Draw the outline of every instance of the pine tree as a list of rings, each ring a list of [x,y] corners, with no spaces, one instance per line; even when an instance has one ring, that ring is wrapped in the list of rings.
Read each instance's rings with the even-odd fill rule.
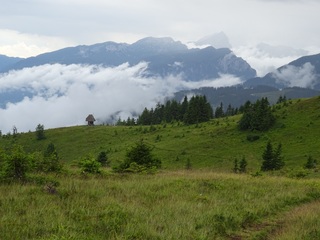
[[[284,167],[285,163],[283,160],[283,157],[281,156],[282,150],[282,145],[280,144],[278,144],[278,146],[276,150],[273,150],[273,148],[271,143],[270,140],[267,144],[266,148],[263,153],[262,157],[264,161],[262,163],[261,170],[264,171],[274,170],[278,170]]]
[[[101,165],[102,166],[108,166],[109,164],[107,153],[106,151],[101,151],[98,155],[97,160]]]
[[[44,129],[44,125],[38,124],[36,128],[36,136],[37,140],[40,140],[45,139]]]
[[[278,170],[284,167],[285,163],[284,163],[282,155],[281,157],[282,149],[282,144],[280,143],[277,148],[274,153],[273,162],[273,168],[274,170]]]
[[[240,162],[239,169],[240,172],[242,173],[246,172],[247,162],[244,156],[243,156]]]
[[[263,153],[262,157],[264,161],[262,163],[261,170],[264,171],[272,170],[273,168],[273,148],[271,142],[269,141]]]
[[[317,161],[311,156],[309,156],[307,160],[307,163],[303,166],[308,169],[313,169],[317,167]]]
[[[223,108],[223,104],[221,101],[220,106],[217,107],[215,111],[215,118],[220,118],[224,116]]]
[[[238,161],[237,157],[234,161],[234,166],[233,171],[234,173],[238,173],[239,171]]]
[[[273,114],[267,98],[262,98],[261,100],[257,100],[255,104],[250,104],[250,102],[247,102],[244,107],[241,108],[241,111],[243,111],[243,115],[239,122],[239,128],[242,130],[250,130],[265,131],[269,129],[274,123],[275,122],[275,118]]]
[[[180,108],[180,119],[178,120],[183,121],[188,108],[189,103],[188,100],[187,96],[185,96]]]

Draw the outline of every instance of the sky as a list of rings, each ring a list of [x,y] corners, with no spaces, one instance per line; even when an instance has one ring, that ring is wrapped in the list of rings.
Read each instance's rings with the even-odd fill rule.
[[[245,59],[257,72],[261,76],[299,57],[299,49],[304,49],[309,54],[320,53],[319,41],[320,37],[319,17],[320,1],[316,0],[191,0],[187,1],[177,0],[25,0],[0,0],[0,54],[18,57],[28,57],[70,46],[87,45],[109,41],[132,43],[144,37],[171,37],[175,40],[185,43],[195,41],[205,36],[222,31],[227,35],[235,54]],[[124,119],[142,111],[144,107],[153,108],[156,103],[172,96],[175,91],[206,86],[228,86],[240,83],[240,79],[230,75],[222,75],[217,79],[209,79],[194,83],[186,82],[178,76],[170,76],[164,79],[146,78],[141,75],[147,63],[141,63],[135,66],[123,65],[113,68],[106,68],[99,66],[69,65],[45,65],[0,75],[0,92],[16,89],[25,89],[34,93],[33,97],[24,99],[17,103],[7,103],[6,107],[0,109],[0,132],[9,133],[15,125],[19,132],[34,131],[38,124],[43,124],[45,128],[52,128],[85,124],[85,119],[88,114],[92,113],[100,124],[114,116]],[[312,85],[314,80],[313,66],[305,65],[302,69],[288,68],[276,74],[281,82],[293,79],[290,84],[303,86]],[[268,46],[287,46],[285,54],[280,55],[268,50],[259,43],[264,43]],[[298,79],[306,80],[301,84]]]
[[[226,33],[235,49],[241,46],[253,46],[258,43],[263,42],[273,45],[281,45],[312,50],[319,49],[320,29],[318,25],[319,17],[320,1],[316,0],[191,0],[187,1],[179,0],[54,0],[0,0],[1,5],[0,12],[0,54],[12,56],[27,57],[69,46],[110,41],[124,42],[131,43],[148,36],[158,37],[169,36],[184,42],[193,41],[210,34],[222,31]]]

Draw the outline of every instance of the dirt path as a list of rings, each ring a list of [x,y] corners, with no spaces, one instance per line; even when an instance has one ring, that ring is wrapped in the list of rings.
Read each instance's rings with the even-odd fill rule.
[[[253,225],[243,231],[243,234],[237,236],[233,236],[229,239],[236,240],[252,239],[275,240],[316,240],[320,239],[320,201],[313,202],[301,205],[294,208],[289,211],[278,216],[274,219],[269,219],[262,223]]]

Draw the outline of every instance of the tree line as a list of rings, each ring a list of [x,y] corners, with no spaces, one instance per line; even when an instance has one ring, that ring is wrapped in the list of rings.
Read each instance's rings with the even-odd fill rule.
[[[222,103],[214,110],[210,104],[207,100],[206,96],[197,95],[191,97],[190,101],[186,95],[181,103],[175,100],[168,100],[165,104],[157,103],[156,107],[151,109],[145,108],[144,109],[137,119],[131,118],[129,116],[127,120],[121,120],[120,117],[115,125],[124,125],[128,126],[139,125],[155,125],[163,123],[168,123],[173,121],[177,121],[182,122],[186,124],[194,124],[208,121],[213,118],[219,118],[227,116],[231,116],[235,115],[239,113],[239,108],[234,108],[229,104],[225,110]]]
[[[163,123],[167,123],[175,121],[179,121],[188,124],[192,124],[204,122],[209,121],[213,116],[213,110],[210,104],[207,100],[205,96],[200,96],[192,96],[189,101],[186,95],[181,103],[175,100],[168,100],[165,104],[157,103],[156,107],[151,109],[145,108],[144,109],[137,119],[132,118],[128,118],[126,121],[118,120],[117,125],[154,125]]]

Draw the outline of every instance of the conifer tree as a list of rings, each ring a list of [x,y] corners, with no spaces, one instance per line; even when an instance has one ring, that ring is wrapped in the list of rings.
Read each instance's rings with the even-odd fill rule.
[[[247,102],[245,106],[242,108],[243,114],[242,118],[240,120],[239,124],[239,128],[242,130],[254,130],[263,131],[267,130],[274,124],[275,120],[275,119],[274,115],[273,115],[267,98],[262,98],[261,100],[257,100],[255,104],[251,104],[250,102]]]
[[[239,169],[239,170],[241,173],[245,173],[246,172],[247,162],[244,156],[243,156],[240,162]]]
[[[307,160],[307,163],[303,166],[308,169],[313,169],[317,167],[317,161],[311,156],[309,156]]]
[[[215,111],[215,118],[219,118],[224,116],[223,108],[223,104],[221,101],[220,106],[217,107]]]
[[[44,126],[45,125],[38,124],[36,128],[36,136],[37,140],[40,140],[45,139]]]
[[[234,166],[233,171],[234,173],[238,173],[239,171],[238,160],[236,157],[234,160]]]
[[[272,163],[273,165],[273,148],[271,142],[269,141],[263,153],[262,157],[264,161],[263,162],[261,168],[262,171],[266,171],[274,169],[273,168]]]
[[[274,170],[278,170],[284,167],[285,163],[284,163],[282,155],[281,157],[282,149],[282,145],[283,144],[279,143],[277,148],[274,153],[273,166]]]
[[[270,141],[269,141],[263,153],[262,157],[264,161],[262,163],[261,170],[264,171],[274,170],[278,170],[284,167],[285,164],[281,155],[282,151],[282,145],[280,144],[278,144],[278,146],[276,150],[273,150],[273,147]]]

